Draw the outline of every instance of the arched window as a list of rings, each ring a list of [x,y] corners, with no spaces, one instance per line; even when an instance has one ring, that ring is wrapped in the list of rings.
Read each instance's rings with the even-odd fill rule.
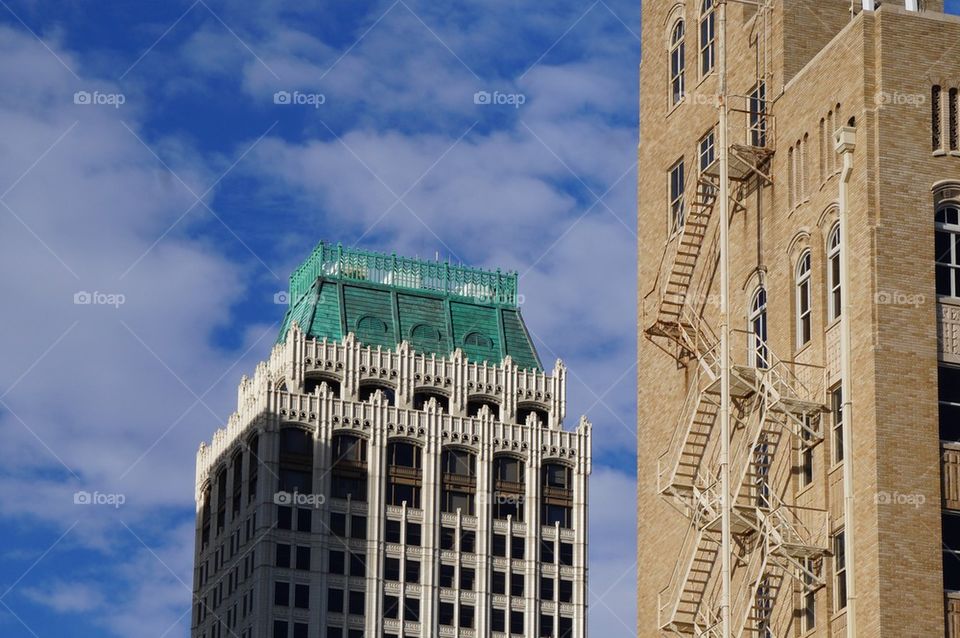
[[[812,333],[811,284],[811,254],[808,249],[800,258],[796,271],[796,301],[797,323],[797,348],[802,347],[810,341]]]
[[[715,13],[714,0],[702,0],[700,16],[699,31],[700,75],[704,76],[708,74],[713,70],[716,59],[716,46]]]
[[[360,318],[357,322],[357,336],[362,340],[364,337],[381,338],[388,332],[387,324],[380,318],[371,315],[367,315]]]
[[[464,339],[464,344],[466,345],[487,348],[493,348],[493,343],[492,339],[478,332],[474,331],[466,335]]]
[[[767,368],[769,364],[769,358],[767,344],[767,305],[766,292],[763,287],[759,287],[755,293],[753,298],[749,320],[750,343],[749,360],[750,365],[759,368]]]
[[[419,509],[421,505],[422,471],[422,449],[418,446],[406,441],[392,441],[388,444],[386,461],[387,469],[386,492],[386,505],[401,506],[404,502],[409,507]]]
[[[332,439],[331,497],[341,499],[350,498],[355,501],[367,502],[367,447],[365,439],[348,434],[335,434]]]
[[[840,316],[842,307],[841,275],[840,268],[840,252],[841,248],[839,224],[835,224],[829,236],[827,250],[828,274],[828,317],[831,322]]]
[[[279,491],[290,493],[312,494],[313,449],[313,434],[299,427],[289,426],[280,430]]]
[[[685,69],[685,46],[684,41],[685,29],[684,22],[682,19],[677,21],[672,30],[670,46],[670,70],[671,106],[678,104],[683,98],[685,89],[684,85],[685,81],[684,77]]]
[[[509,516],[515,521],[523,521],[523,516],[525,500],[525,466],[522,460],[508,456],[499,456],[494,458],[493,467],[494,482],[493,489],[494,495],[492,513],[494,519],[504,520]]]
[[[415,347],[420,346],[431,348],[437,348],[440,344],[443,338],[439,329],[433,326],[426,324],[418,324],[411,329],[410,334],[411,339]]]
[[[936,286],[938,296],[960,297],[960,206],[953,204],[945,204],[938,209],[936,215],[936,232],[935,236],[936,252]]]
[[[570,528],[574,525],[572,520],[573,502],[573,477],[571,468],[563,464],[546,462],[542,470],[542,487],[543,499],[541,516],[543,525],[553,526],[555,523],[564,528]]]

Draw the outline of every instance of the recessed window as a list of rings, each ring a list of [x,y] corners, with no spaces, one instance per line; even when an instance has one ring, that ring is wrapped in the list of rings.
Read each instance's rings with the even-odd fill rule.
[[[767,113],[766,90],[765,82],[760,82],[751,93],[749,97],[749,107],[750,115],[749,119],[750,129],[751,145],[755,147],[765,147],[767,135]]]
[[[493,340],[489,337],[478,332],[475,331],[468,334],[464,337],[464,345],[482,348],[493,348]]]
[[[749,362],[754,367],[764,369],[769,366],[769,360],[767,326],[767,305],[766,292],[763,287],[759,287],[753,297],[749,319],[750,341]]]
[[[362,339],[363,336],[382,337],[388,332],[387,324],[381,319],[372,315],[368,315],[360,318],[357,322],[357,336]]]
[[[955,297],[960,297],[960,207],[951,204],[940,207],[937,211],[935,221],[936,279],[937,294],[942,296]]]
[[[701,76],[705,76],[713,70],[716,60],[716,25],[714,0],[702,0],[701,4],[699,28],[699,42],[700,72]]]
[[[671,33],[670,54],[670,78],[671,106],[678,104],[683,99],[684,93],[685,55],[684,32],[685,28],[683,20],[678,20],[674,26]]]
[[[685,186],[684,163],[681,158],[669,169],[669,196],[670,224],[671,232],[676,232],[683,228],[684,222],[684,190]]]
[[[845,608],[847,604],[846,559],[845,556],[845,533],[841,531],[834,535],[832,544],[834,556],[834,588],[835,610],[840,610]]]
[[[796,273],[797,348],[801,348],[811,340],[812,332],[811,276],[811,254],[808,249],[801,257],[798,263]]]
[[[711,129],[708,133],[701,138],[698,144],[698,149],[699,169],[701,174],[706,173],[716,160],[715,129]]]
[[[827,253],[828,269],[828,318],[832,321],[840,316],[842,307],[842,301],[840,259],[841,246],[840,241],[840,228],[838,223],[833,228],[829,236]]]
[[[843,407],[842,388],[839,386],[831,391],[831,403],[833,456],[834,463],[838,463],[844,460],[843,433]]]

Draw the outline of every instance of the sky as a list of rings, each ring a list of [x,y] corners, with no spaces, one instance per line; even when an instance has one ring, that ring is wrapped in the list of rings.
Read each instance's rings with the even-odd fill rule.
[[[567,1],[536,5],[496,0],[443,3],[407,0],[338,3],[210,0],[117,2],[0,0],[0,269],[0,441],[0,636],[188,636],[192,575],[195,453],[236,407],[236,384],[270,351],[286,306],[274,302],[291,272],[319,240],[519,272],[525,322],[547,367],[560,357],[568,367],[568,428],[584,413],[595,423],[590,510],[590,626],[595,635],[634,636],[635,534],[635,194],[640,3],[626,0]],[[98,495],[94,504],[74,502],[82,491]]]

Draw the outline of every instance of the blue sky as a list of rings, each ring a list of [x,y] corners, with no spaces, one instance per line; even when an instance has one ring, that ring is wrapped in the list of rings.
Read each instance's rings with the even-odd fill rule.
[[[569,428],[583,412],[596,424],[591,503],[591,624],[595,633],[633,635],[635,410],[635,167],[639,2],[560,0],[541,12],[501,0],[437,4],[415,0],[340,3],[222,2],[46,2],[0,1],[0,128],[0,255],[3,328],[0,337],[0,636],[188,636],[193,530],[193,488],[195,451],[235,408],[237,382],[269,352],[285,307],[273,303],[291,270],[319,239],[520,272],[524,315],[545,363],[561,358],[569,365]],[[118,506],[74,504],[77,490],[123,495]],[[74,303],[84,291],[92,303]]]

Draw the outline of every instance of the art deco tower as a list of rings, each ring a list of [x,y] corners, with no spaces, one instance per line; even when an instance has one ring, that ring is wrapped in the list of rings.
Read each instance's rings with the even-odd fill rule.
[[[237,413],[198,452],[196,553],[192,634],[196,638],[361,638],[521,636],[580,638],[586,637],[587,529],[587,482],[591,467],[591,425],[582,418],[575,431],[565,429],[565,367],[558,361],[552,371],[544,371],[519,312],[516,275],[353,250],[321,243],[291,277],[288,309],[278,342],[267,360],[239,384]]]

